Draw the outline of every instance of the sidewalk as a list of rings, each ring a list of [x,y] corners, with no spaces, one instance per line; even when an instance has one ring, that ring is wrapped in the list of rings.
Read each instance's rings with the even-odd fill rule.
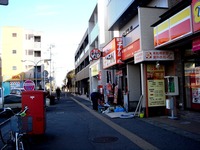
[[[171,119],[167,116],[152,117],[146,118],[137,118],[139,119],[153,125],[175,133],[192,139],[200,142],[200,113],[196,112],[186,111],[180,111],[177,119]],[[90,101],[89,98],[84,95],[73,95],[79,97],[88,101]]]

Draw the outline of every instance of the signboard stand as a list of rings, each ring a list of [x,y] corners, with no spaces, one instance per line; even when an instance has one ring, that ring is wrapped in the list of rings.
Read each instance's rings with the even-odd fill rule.
[[[174,101],[175,101],[173,96],[169,99],[169,103],[171,112],[171,116],[168,116],[169,119],[177,119],[176,115],[175,117],[174,108]]]

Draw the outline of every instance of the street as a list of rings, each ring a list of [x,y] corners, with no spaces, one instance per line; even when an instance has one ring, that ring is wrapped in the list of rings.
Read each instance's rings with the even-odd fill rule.
[[[36,150],[42,150],[46,149],[51,150],[102,150],[100,149],[109,150],[131,150],[150,149],[173,150],[177,149],[186,150],[195,150],[200,148],[200,142],[196,141],[174,133],[155,126],[143,121],[139,118],[125,119],[118,118],[112,119],[105,115],[92,110],[91,102],[75,96],[71,95],[65,96],[63,95],[59,101],[57,101],[55,105],[51,105],[47,110],[46,121],[46,131],[44,135],[39,135],[31,137],[30,140],[31,149]]]

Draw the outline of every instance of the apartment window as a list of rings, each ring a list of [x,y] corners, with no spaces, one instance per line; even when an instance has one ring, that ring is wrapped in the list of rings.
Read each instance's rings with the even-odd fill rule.
[[[17,37],[17,33],[12,33],[12,37]]]
[[[33,55],[33,50],[28,50],[28,55]]]
[[[34,42],[41,42],[41,36],[34,36]]]
[[[34,57],[41,57],[41,51],[35,51],[34,53]]]
[[[18,52],[16,50],[12,50],[12,54],[16,54]]]
[[[17,66],[13,66],[12,69],[13,70],[17,70]]]

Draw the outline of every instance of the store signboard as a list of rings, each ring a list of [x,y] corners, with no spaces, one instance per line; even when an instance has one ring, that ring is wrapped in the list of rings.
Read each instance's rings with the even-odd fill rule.
[[[191,21],[192,23],[191,14],[191,6],[189,6],[187,7],[171,17],[165,21],[161,23],[155,27],[154,28],[154,46],[157,47],[172,41],[186,36],[187,35],[192,33],[192,26]]]
[[[165,100],[165,91],[164,78],[165,70],[163,65],[162,65],[158,68],[157,69],[155,65],[149,65],[151,64],[147,65],[147,78],[148,100],[148,107],[163,106],[165,106],[166,105]]]
[[[133,42],[129,45],[124,48],[123,47],[122,54],[122,61],[126,60],[135,56],[134,55],[135,52],[140,50],[140,39],[137,39],[137,40]]]
[[[116,37],[103,48],[103,69],[104,69],[108,68],[117,64],[123,64],[122,59],[122,53],[123,45],[122,38],[120,37]]]
[[[193,28],[193,32],[196,32],[200,30],[200,1],[198,0],[193,0],[192,3],[192,18],[193,18],[192,22]]]
[[[157,46],[167,42],[170,40],[169,31],[169,20],[167,20],[161,23],[156,27],[154,29],[154,46]]]
[[[92,60],[96,60],[100,58],[101,56],[101,51],[98,49],[94,49],[90,51],[90,56]]]
[[[161,50],[150,50],[148,51],[140,51],[135,53],[134,56],[134,62],[135,64],[140,62],[147,61],[159,61],[174,60],[174,53],[173,51]]]
[[[163,106],[165,106],[166,105],[165,100],[165,94],[164,90],[165,92],[164,85],[164,80],[149,80],[147,81],[148,87],[148,107]]]
[[[12,80],[20,80],[21,78],[21,76],[19,75],[13,75],[12,78]]]
[[[19,88],[20,86],[20,82],[12,82],[14,81],[10,82],[10,87],[11,89],[15,88]]]
[[[98,75],[99,71],[99,69],[98,64],[95,64],[90,67],[91,69],[91,76],[95,76]]]

